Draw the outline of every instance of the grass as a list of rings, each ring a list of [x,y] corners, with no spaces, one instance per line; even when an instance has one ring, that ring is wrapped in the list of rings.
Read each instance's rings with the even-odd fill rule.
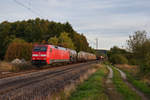
[[[126,85],[123,81],[120,74],[117,70],[113,68],[114,73],[113,82],[114,83],[116,88],[117,88],[117,91],[121,93],[124,98],[124,100],[141,100],[140,96],[139,96]]]
[[[150,98],[150,87],[147,85],[149,84],[147,84],[141,80],[138,79],[140,78],[137,78],[138,71],[137,73],[136,70],[137,68],[131,66],[129,67],[128,68],[123,65],[120,65],[119,68],[125,72],[127,76],[128,81],[132,84],[139,90],[145,94]]]
[[[22,64],[13,64],[9,62],[3,61],[1,61],[0,64],[0,71],[4,71],[17,72],[25,70],[29,70],[34,68],[33,67],[30,63]]]
[[[108,100],[108,96],[104,93],[103,80],[104,76],[105,78],[108,72],[109,71],[105,68],[107,67],[102,66],[104,67],[102,67],[92,75],[87,79],[89,80],[87,80],[77,87],[76,91],[73,92],[70,97],[69,100]]]
[[[135,80],[137,79],[134,77],[126,71],[125,72],[126,74],[129,82],[132,84],[139,90],[145,94],[150,98],[150,87],[145,83],[139,80]]]
[[[1,61],[0,64],[0,70],[3,71],[11,71],[14,66],[11,64],[7,62],[3,61]]]
[[[133,75],[134,76],[136,76],[139,72],[140,71],[139,67],[135,65],[122,64],[119,64],[115,65],[115,66],[124,71],[126,71]]]

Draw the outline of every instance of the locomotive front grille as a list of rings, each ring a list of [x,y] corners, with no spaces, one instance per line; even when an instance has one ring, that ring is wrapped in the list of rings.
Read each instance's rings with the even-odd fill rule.
[[[32,64],[36,64],[34,65],[40,64],[45,65],[46,63],[47,65],[46,60],[32,60]]]

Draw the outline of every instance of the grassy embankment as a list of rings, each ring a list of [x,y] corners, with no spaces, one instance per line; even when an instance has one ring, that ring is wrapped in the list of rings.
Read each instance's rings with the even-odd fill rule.
[[[131,66],[128,68],[123,65],[121,66],[122,65],[118,66],[116,67],[118,67],[126,73],[128,81],[132,84],[139,90],[145,94],[150,98],[150,86],[147,85],[149,84],[146,84],[143,80],[139,79],[137,75],[138,75],[138,71],[136,67],[132,66],[134,67]]]
[[[122,79],[120,74],[117,70],[113,68],[114,73],[113,82],[115,85],[117,89],[117,91],[121,93],[124,98],[122,99],[127,100],[141,100],[141,98],[133,91],[127,86],[128,85],[124,83],[123,79]]]
[[[88,78],[88,80],[87,80],[77,87],[76,91],[73,92],[69,98],[69,100],[108,100],[108,96],[104,93],[104,89],[103,84],[104,84],[103,80],[104,81],[103,79],[107,76],[108,71],[106,67],[102,66],[102,67],[98,69],[98,71],[93,74],[93,75]]]

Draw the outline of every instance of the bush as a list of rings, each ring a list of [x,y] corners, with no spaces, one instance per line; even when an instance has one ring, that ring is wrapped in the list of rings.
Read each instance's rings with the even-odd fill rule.
[[[5,56],[5,60],[8,61],[12,61],[12,60],[17,58],[20,59],[30,60],[31,59],[32,51],[32,44],[30,44],[26,42],[14,42],[10,43],[7,49]]]
[[[111,54],[110,61],[114,64],[127,64],[128,62],[128,60],[123,56],[119,54],[113,54],[112,56]]]
[[[18,72],[19,71],[33,69],[34,67],[35,66],[31,66],[33,65],[29,62],[24,63],[20,64],[13,64],[9,62],[2,61],[1,63],[0,61],[0,70],[3,71],[7,71]]]
[[[137,65],[138,63],[136,59],[132,58],[129,60],[128,59],[129,64],[133,65]]]
[[[25,70],[33,69],[34,67],[29,63],[26,63],[22,64],[12,64],[13,66],[11,71],[13,72],[17,72]]]

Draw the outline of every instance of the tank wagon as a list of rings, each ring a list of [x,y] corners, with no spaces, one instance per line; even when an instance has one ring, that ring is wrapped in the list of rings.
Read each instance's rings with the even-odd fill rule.
[[[32,51],[32,64],[38,65],[40,64],[44,65],[48,64],[59,63],[64,62],[62,63],[68,62],[66,63],[82,62],[92,60],[96,60],[96,55],[94,55],[94,54],[82,51],[78,52],[78,53],[74,50],[73,50],[66,48],[61,47],[52,45],[35,45]]]
[[[77,62],[77,52],[74,50],[68,49],[70,57],[70,62]]]
[[[77,58],[79,62],[83,62],[91,60],[96,60],[96,55],[94,55],[94,54],[82,51],[81,51],[77,53],[79,54],[78,55]]]

